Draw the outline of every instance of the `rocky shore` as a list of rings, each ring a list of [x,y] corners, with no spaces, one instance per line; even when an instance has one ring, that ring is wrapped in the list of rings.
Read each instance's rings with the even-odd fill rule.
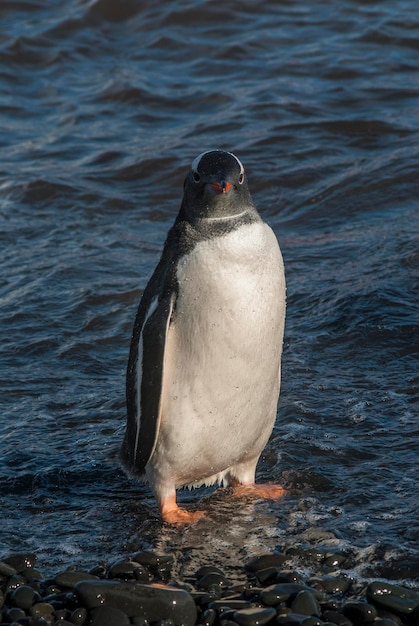
[[[142,551],[109,565],[102,563],[87,572],[72,566],[46,578],[37,568],[35,554],[9,554],[0,559],[0,624],[12,626],[72,626],[76,625],[113,626],[137,625],[142,626],[251,626],[419,626],[419,589],[381,579],[362,582],[350,577],[351,559],[348,555],[319,548],[290,547],[282,552],[263,554],[248,561],[231,577],[220,568],[209,563],[181,581],[173,576],[175,560],[171,555]],[[314,575],[306,567],[314,558],[319,566]],[[304,575],[294,566],[296,558],[304,562]]]

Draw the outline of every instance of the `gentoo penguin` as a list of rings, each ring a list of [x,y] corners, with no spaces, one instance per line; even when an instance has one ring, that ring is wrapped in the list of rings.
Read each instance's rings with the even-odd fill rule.
[[[285,313],[285,280],[282,256],[274,232],[261,218],[252,202],[243,165],[234,154],[221,150],[210,150],[196,157],[185,180],[183,200],[177,217],[167,237],[161,258],[142,296],[135,321],[127,371],[127,425],[122,450],[122,463],[130,474],[148,480],[157,500],[163,519],[170,523],[193,523],[204,514],[200,511],[192,513],[180,508],[176,502],[176,488],[218,484],[233,487],[236,492],[274,499],[284,495],[284,490],[279,485],[255,485],[256,465],[272,431],[276,415],[280,386],[280,372]]]

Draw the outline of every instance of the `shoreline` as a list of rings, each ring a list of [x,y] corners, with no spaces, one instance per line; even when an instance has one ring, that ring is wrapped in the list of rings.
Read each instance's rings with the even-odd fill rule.
[[[377,576],[361,581],[350,574],[355,562],[350,553],[336,551],[323,545],[301,545],[293,544],[281,551],[266,552],[247,560],[229,572],[211,561],[192,572],[179,575],[179,566],[174,555],[145,550],[133,553],[110,564],[105,560],[89,570],[70,565],[45,578],[37,567],[35,554],[19,553],[4,555],[0,558],[0,601],[1,623],[26,626],[58,625],[65,626],[72,625],[121,626],[131,624],[166,626],[262,626],[266,624],[276,626],[419,626],[419,590],[418,586],[419,562],[408,558],[393,564],[393,577],[398,573],[411,574],[409,580],[386,580]]]

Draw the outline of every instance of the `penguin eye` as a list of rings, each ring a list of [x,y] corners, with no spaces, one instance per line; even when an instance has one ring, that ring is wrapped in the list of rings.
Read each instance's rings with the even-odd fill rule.
[[[238,180],[239,184],[242,184],[244,180],[244,174],[242,173],[240,173]]]
[[[194,171],[193,174],[193,178],[196,183],[198,183],[199,182],[201,178],[199,173],[196,171]]]

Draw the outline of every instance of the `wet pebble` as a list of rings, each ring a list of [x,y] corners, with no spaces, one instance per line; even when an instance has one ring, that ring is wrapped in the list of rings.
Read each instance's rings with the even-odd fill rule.
[[[367,588],[366,595],[368,601],[377,606],[394,612],[402,616],[411,614],[419,605],[419,592],[396,585],[385,582],[377,581],[369,584]]]
[[[121,610],[117,608],[106,606],[101,606],[94,609],[90,612],[89,621],[89,626],[126,626],[130,624],[130,621],[127,615]]]
[[[202,567],[183,581],[170,578],[174,562],[173,557],[144,552],[138,553],[133,557],[119,560],[109,566],[102,563],[87,573],[71,567],[46,581],[34,568],[35,562],[26,555],[15,555],[13,562],[20,571],[3,559],[0,563],[0,623],[24,626],[117,626],[130,624],[134,626],[272,626],[419,626],[419,591],[380,580],[367,584],[354,581],[347,575],[338,570],[332,574],[324,556],[333,552],[314,548],[314,558],[323,552],[323,561],[316,567],[317,575],[300,577],[293,569],[283,569],[283,554],[262,555],[250,561],[242,570],[240,582],[236,572],[233,580],[221,569],[212,564]]]
[[[297,593],[291,604],[291,608],[293,612],[310,616],[315,616],[320,617],[321,612],[319,603],[311,591],[306,591],[304,590]]]
[[[250,608],[242,609],[234,613],[234,621],[241,626],[262,626],[270,621],[277,614],[274,608],[268,608],[252,607]]]
[[[98,577],[87,573],[82,571],[74,570],[67,570],[56,575],[54,581],[58,588],[63,589],[74,589],[77,583],[83,580],[98,580]]]
[[[344,593],[348,591],[351,585],[351,580],[346,576],[340,575],[336,576],[327,576],[318,577],[318,576],[309,578],[308,583],[310,586],[316,589],[321,592],[329,594]]]
[[[256,573],[261,570],[272,567],[280,567],[287,560],[287,556],[281,553],[272,553],[259,556],[246,563],[245,568],[248,571],[252,573]]]
[[[273,585],[263,590],[260,595],[262,603],[268,606],[275,606],[290,599],[292,597],[297,595],[301,591],[307,591],[313,594],[319,599],[323,596],[314,589],[302,584],[294,583],[281,583],[279,584]]]
[[[108,577],[112,579],[117,578],[124,580],[138,580],[139,582],[148,583],[152,581],[153,577],[146,567],[137,561],[127,559],[118,561],[109,568]]]
[[[80,603],[88,609],[92,609],[102,605],[105,605],[119,609],[130,617],[140,616],[151,623],[162,619],[171,618],[177,626],[194,626],[197,614],[196,607],[190,594],[185,591],[166,586],[145,585],[135,582],[105,581],[84,581],[77,584],[75,591]]]
[[[363,602],[347,602],[343,607],[343,614],[356,624],[360,623],[363,624],[368,624],[374,621],[377,616],[377,612],[374,606],[370,604]]]
[[[19,608],[24,610],[29,609],[32,605],[36,597],[40,598],[36,592],[33,588],[27,585],[22,585],[18,587],[10,594],[13,605]]]

